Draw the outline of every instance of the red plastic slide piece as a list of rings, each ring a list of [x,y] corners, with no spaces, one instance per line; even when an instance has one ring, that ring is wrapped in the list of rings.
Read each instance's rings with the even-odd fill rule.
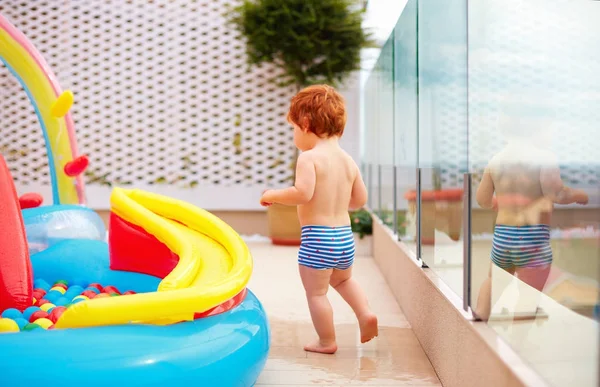
[[[244,288],[242,291],[232,298],[219,305],[204,312],[200,313],[194,313],[194,319],[204,318],[217,315],[228,311],[238,306],[245,299],[247,292],[247,288]]]
[[[20,205],[12,177],[3,157],[0,154],[0,311],[10,308],[15,308],[22,311],[32,305],[33,283],[32,271],[27,240]]]
[[[43,199],[42,195],[35,193],[27,193],[18,198],[20,206],[20,207],[23,211],[23,209],[34,208],[38,207],[43,203]]]
[[[109,226],[109,237],[110,269],[117,270],[141,273],[151,275],[160,278],[164,278],[175,268],[180,258],[155,237],[140,227],[126,221],[111,211]]]

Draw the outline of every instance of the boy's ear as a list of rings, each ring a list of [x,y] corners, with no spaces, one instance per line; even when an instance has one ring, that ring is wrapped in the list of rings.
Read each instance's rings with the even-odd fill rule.
[[[300,127],[303,132],[309,132],[310,127],[309,122],[309,121],[308,117],[303,117],[301,121],[301,123]]]

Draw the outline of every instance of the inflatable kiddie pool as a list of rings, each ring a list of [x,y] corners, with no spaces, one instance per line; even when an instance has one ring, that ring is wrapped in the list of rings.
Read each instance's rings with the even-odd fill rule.
[[[18,198],[6,162],[0,157],[0,340],[0,386],[25,386],[57,382],[62,386],[157,386],[161,385],[252,386],[266,363],[270,342],[269,325],[259,300],[246,287],[252,271],[252,259],[247,247],[238,234],[220,219],[203,210],[182,201],[138,190],[113,189],[108,241],[104,225],[96,213],[86,207],[81,174],[87,165],[87,159],[77,154],[72,120],[68,112],[73,101],[72,94],[61,91],[43,59],[27,39],[0,15],[0,59],[23,85],[38,115],[46,140],[53,191],[54,205],[41,207],[31,196]]]

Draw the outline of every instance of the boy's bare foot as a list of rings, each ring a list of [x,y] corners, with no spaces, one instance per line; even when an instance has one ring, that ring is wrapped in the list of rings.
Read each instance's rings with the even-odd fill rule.
[[[378,323],[376,315],[372,313],[367,313],[358,319],[360,329],[361,337],[361,343],[365,343],[369,341],[378,336]]]
[[[305,351],[312,352],[327,354],[333,354],[338,350],[337,345],[334,341],[332,344],[325,345],[320,342],[320,340],[317,340],[317,341],[307,344],[304,348]]]

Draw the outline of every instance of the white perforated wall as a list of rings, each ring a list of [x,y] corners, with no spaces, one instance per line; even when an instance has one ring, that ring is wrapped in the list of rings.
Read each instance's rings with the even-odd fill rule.
[[[89,203],[95,207],[106,207],[111,185],[132,186],[175,196],[213,209],[237,209],[254,207],[261,190],[268,186],[286,184],[291,174],[289,164],[293,152],[292,131],[284,119],[293,88],[280,88],[268,81],[277,75],[277,70],[269,66],[247,69],[244,42],[225,21],[224,8],[236,1],[226,0],[149,1],[99,0],[57,1],[2,0],[0,11],[30,38],[48,61],[64,89],[70,88],[75,94],[74,116],[80,150],[90,156],[91,163],[86,179]],[[0,65],[0,150],[7,158],[19,189],[49,191],[44,143],[34,112],[17,82]]]

